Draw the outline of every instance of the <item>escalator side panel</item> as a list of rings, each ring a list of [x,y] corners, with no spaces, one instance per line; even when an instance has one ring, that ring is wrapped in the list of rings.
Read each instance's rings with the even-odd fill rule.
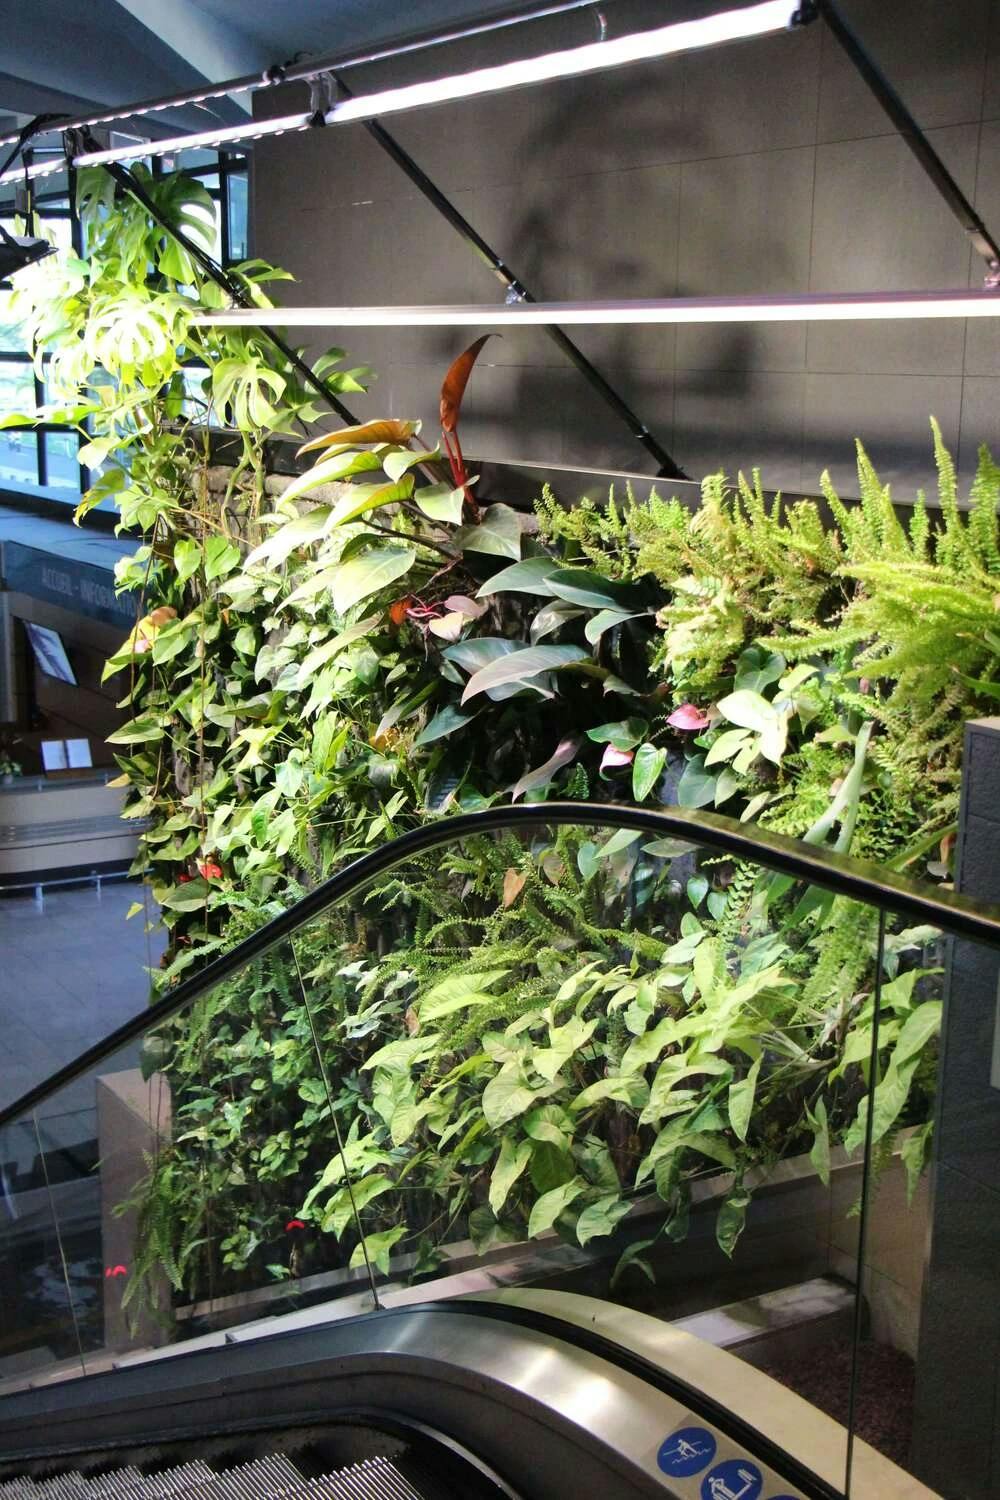
[[[408,1309],[163,1361],[12,1396],[0,1405],[0,1457],[5,1459],[93,1448],[95,1431],[109,1444],[260,1427],[263,1412],[271,1423],[312,1420],[358,1406],[397,1412],[439,1428],[478,1454],[526,1496],[573,1500],[592,1494],[622,1498],[686,1494],[670,1485],[655,1461],[664,1438],[687,1418],[685,1408],[633,1376],[596,1357],[534,1331],[439,1308]]]

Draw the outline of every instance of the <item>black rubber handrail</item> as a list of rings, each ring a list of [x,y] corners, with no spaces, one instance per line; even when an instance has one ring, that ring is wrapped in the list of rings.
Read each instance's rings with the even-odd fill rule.
[[[430,821],[365,854],[323,882],[294,905],[85,1051],[0,1111],[0,1129],[26,1114],[108,1057],[184,1009],[336,901],[348,897],[378,875],[413,856],[481,833],[566,825],[631,830],[658,838],[671,837],[746,861],[905,918],[932,923],[952,935],[1000,947],[1000,905],[977,902],[949,890],[932,887],[871,862],[858,860],[719,815],[676,807],[658,810],[623,805],[582,802],[554,802],[528,805],[509,805]]]

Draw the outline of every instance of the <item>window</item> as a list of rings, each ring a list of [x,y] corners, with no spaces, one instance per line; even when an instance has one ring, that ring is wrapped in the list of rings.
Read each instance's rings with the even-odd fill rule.
[[[79,465],[78,452],[83,439],[71,428],[47,425],[34,429],[0,431],[0,491],[15,492],[75,505],[99,473]],[[235,152],[194,151],[180,154],[176,165],[203,183],[216,205],[213,256],[226,266],[248,257],[248,202],[246,157]],[[32,409],[45,400],[44,384],[36,378],[29,351],[9,310],[9,294],[0,291],[0,417]],[[73,244],[74,215],[64,186],[35,194],[35,206],[44,233],[52,233],[58,245],[68,248]],[[204,370],[191,370],[189,396],[197,397]],[[168,170],[165,161],[153,158],[152,171]],[[7,209],[2,221],[13,233],[14,225]],[[107,500],[98,508],[114,510],[113,501]]]

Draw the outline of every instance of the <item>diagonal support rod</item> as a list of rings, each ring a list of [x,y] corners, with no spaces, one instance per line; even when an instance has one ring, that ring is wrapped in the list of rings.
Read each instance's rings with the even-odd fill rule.
[[[532,302],[536,299],[514,272],[393,136],[377,121],[365,121],[365,128],[375,141],[396,163],[414,185],[457,232],[477,257],[484,262],[507,290],[509,300]],[[660,477],[683,480],[689,478],[622,397],[573,341],[558,326],[546,326],[544,331],[604,401],[628,427],[633,436],[654,460]],[[353,97],[352,92],[340,78],[335,78],[342,97]]]
[[[805,24],[818,18],[823,20],[832,36],[859,74],[964,230],[975,250],[986,262],[989,272],[986,283],[994,285],[1000,272],[1000,243],[992,234],[892,84],[871,57],[859,37],[843,16],[835,0],[805,0],[796,19],[797,24]]]

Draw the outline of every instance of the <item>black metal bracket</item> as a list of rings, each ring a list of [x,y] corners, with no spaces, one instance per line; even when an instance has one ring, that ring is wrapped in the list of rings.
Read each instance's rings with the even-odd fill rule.
[[[376,120],[364,121],[364,127],[375,141],[400,168],[418,190],[456,231],[477,257],[485,263],[506,289],[505,303],[532,302],[536,299],[499,253],[488,243],[394,137]],[[573,341],[558,326],[546,325],[544,331],[602,399],[626,425],[633,436],[657,464],[658,477],[685,480],[690,478],[653,435],[633,410]],[[352,92],[339,76],[334,75],[341,98],[352,98]]]
[[[326,127],[326,116],[335,101],[336,86],[331,73],[323,73],[309,79],[310,99],[309,107],[311,114],[310,124],[314,127]]]
[[[799,25],[820,18],[914,155],[943,200],[958,220],[977,253],[986,261],[988,273],[985,279],[988,286],[1000,286],[1000,242],[993,236],[900,96],[870,55],[859,37],[843,16],[835,0],[805,0],[797,13]]]

